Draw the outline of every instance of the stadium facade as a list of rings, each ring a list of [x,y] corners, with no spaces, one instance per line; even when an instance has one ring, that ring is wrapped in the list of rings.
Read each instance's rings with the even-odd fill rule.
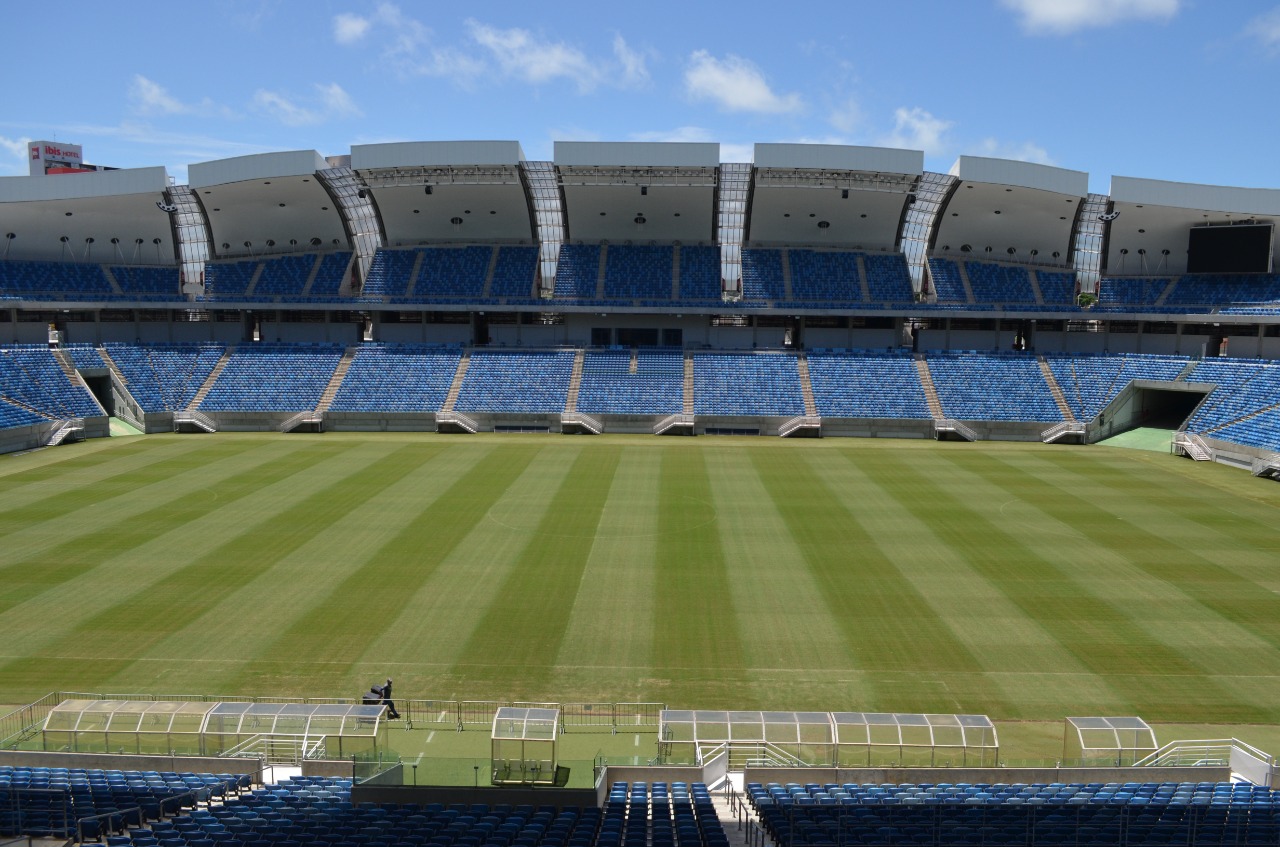
[[[920,150],[759,143],[752,163],[721,163],[717,144],[557,142],[553,161],[529,161],[514,140],[363,144],[328,160],[315,151],[286,151],[191,164],[188,185],[176,185],[162,167],[60,173],[64,167],[0,180],[0,368],[0,439],[7,450],[105,431],[108,412],[146,429],[475,429],[923,436],[1095,441],[1145,421],[1179,430],[1179,450],[1272,473],[1280,441],[1280,276],[1273,273],[1274,221],[1280,214],[1280,190],[1220,187],[1114,176],[1110,195],[1092,194],[1082,171],[963,155],[947,174],[926,171]]]

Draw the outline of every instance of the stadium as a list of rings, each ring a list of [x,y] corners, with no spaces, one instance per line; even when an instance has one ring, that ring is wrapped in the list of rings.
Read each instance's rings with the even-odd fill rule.
[[[930,171],[916,149],[757,143],[751,163],[722,163],[719,144],[687,142],[556,142],[551,161],[528,160],[518,141],[425,141],[355,145],[343,156],[298,149],[193,163],[180,185],[162,168],[93,169],[74,144],[34,141],[30,176],[0,178],[0,631],[0,836],[125,847],[349,844],[496,847],[1280,843],[1280,798],[1272,793],[1280,735],[1280,603],[1275,599],[1280,465],[1280,276],[1272,265],[1280,192],[1112,176],[1110,194],[1090,193],[1088,173],[1006,159],[961,155],[948,173]],[[394,676],[395,707],[363,692]]]

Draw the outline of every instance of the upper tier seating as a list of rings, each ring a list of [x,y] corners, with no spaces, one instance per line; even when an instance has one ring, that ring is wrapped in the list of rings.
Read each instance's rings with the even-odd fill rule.
[[[863,300],[857,260],[859,253],[832,251],[818,251],[803,249],[792,249],[787,252],[790,263],[792,286],[792,300],[797,301],[817,301],[824,304],[859,302]]]
[[[321,265],[311,286],[307,299],[313,301],[336,300],[352,258],[352,251],[338,251],[330,253],[326,253],[321,261]]]
[[[554,289],[554,298],[590,299],[596,298],[598,288],[601,247],[597,245],[567,244],[561,246],[557,265]]]
[[[424,255],[414,289],[414,301],[430,302],[453,301],[476,301],[481,299],[494,249],[490,246],[469,246],[458,248],[432,247],[417,248]]]
[[[111,299],[115,296],[113,290],[100,265],[84,263],[32,261],[0,261],[0,299],[95,300]]]
[[[199,408],[204,412],[233,411],[258,412],[301,412],[315,409],[344,352],[343,346],[331,344],[285,344],[257,343],[238,346]]]
[[[742,296],[745,301],[781,301],[785,299],[785,285],[783,277],[781,251],[774,249],[748,249],[742,249]]]
[[[813,351],[807,356],[813,393],[819,415],[826,417],[874,418],[931,418],[928,404],[913,357],[907,354],[878,354],[870,353]]]
[[[146,300],[182,300],[179,271],[174,267],[112,266],[110,270],[115,279],[125,299]]]
[[[802,416],[805,412],[796,357],[784,354],[721,354],[699,353],[694,355],[694,412],[698,415],[727,415],[789,417]]]
[[[1092,421],[1133,379],[1162,380],[1174,380],[1190,361],[1185,356],[1101,355],[1065,355],[1051,354],[1046,356],[1046,360],[1074,415],[1081,421]]]
[[[1240,306],[1280,304],[1280,274],[1197,274],[1181,276],[1166,301],[1166,305],[1200,305],[1211,306],[1233,304]]]
[[[899,253],[886,254],[878,253],[866,253],[863,258],[871,301],[885,303],[908,303],[913,301],[913,292],[911,279],[905,256]]]
[[[534,246],[502,246],[499,250],[490,289],[490,298],[512,298],[531,299],[537,296],[534,290],[539,259],[539,248]]]
[[[259,260],[242,260],[242,261],[210,262],[205,265],[205,300],[231,300],[244,299],[249,285],[260,264]]]
[[[461,357],[461,350],[406,344],[361,344],[329,409],[335,412],[436,412],[443,406]]]
[[[671,246],[655,245],[610,245],[606,254],[604,292],[606,299],[637,300],[655,302],[671,301],[674,272],[674,252]]]
[[[632,355],[631,351],[589,351],[585,354],[577,410],[591,414],[669,415],[682,412],[684,357],[681,351],[637,351],[635,355],[636,369],[631,371]]]
[[[381,249],[376,252],[368,274],[362,288],[362,297],[379,300],[385,297],[398,298],[406,296],[412,272],[416,264],[419,252],[413,249]]]
[[[999,354],[930,352],[928,356],[929,369],[946,417],[961,420],[1059,422],[1062,416],[1034,357],[1016,354]]]
[[[709,301],[720,302],[723,296],[721,262],[721,256],[719,247],[695,245],[687,245],[680,248],[679,266],[680,270],[680,301]]]
[[[106,364],[100,354],[97,347],[89,344],[67,344],[63,348],[71,358],[76,368],[80,370],[105,368]]]
[[[950,259],[936,258],[929,258],[928,263],[932,285],[937,301],[941,303],[967,303],[967,297],[958,264]]]
[[[1124,845],[1183,845],[1274,844],[1280,831],[1280,797],[1272,789],[1247,783],[1186,783],[994,784],[828,784],[790,785],[747,783],[746,794],[773,843],[809,847],[843,845],[915,845],[931,847],[946,845],[1044,845],[1048,847],[1120,847]]]
[[[1045,305],[1076,305],[1077,287],[1076,276],[1074,272],[1037,270],[1037,279]]]
[[[20,404],[50,419],[102,416],[103,412],[91,395],[81,384],[72,382],[64,372],[47,345],[14,345],[0,348],[0,397],[14,402],[11,406]]]
[[[455,406],[459,412],[497,412],[562,413],[566,406],[575,353],[567,350],[524,352],[478,350],[473,352]]]
[[[1136,306],[1153,306],[1167,288],[1171,280],[1167,278],[1126,278],[1103,278],[1100,282],[1099,305],[1103,307]]]
[[[255,299],[265,299],[278,297],[293,298],[301,297],[311,273],[315,268],[318,257],[314,254],[295,254],[266,259],[262,263],[262,271],[251,295]]]
[[[982,262],[968,261],[965,265],[976,303],[1017,304],[1031,304],[1036,302],[1029,274],[1025,267]]]
[[[151,344],[145,345],[109,343],[104,347],[125,378],[129,392],[146,413],[172,412],[186,409],[225,351],[224,345],[217,343],[187,344]]]

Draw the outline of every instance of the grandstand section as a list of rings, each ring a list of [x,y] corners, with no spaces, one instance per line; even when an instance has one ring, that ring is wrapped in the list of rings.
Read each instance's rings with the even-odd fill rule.
[[[360,346],[330,408],[334,412],[384,413],[389,412],[435,412],[442,408],[462,355],[460,350],[413,345],[366,344]]]
[[[263,343],[256,346],[240,346],[235,348],[212,388],[198,405],[201,412],[298,412],[315,409],[322,393],[342,357],[343,347],[321,343],[309,344],[285,344]]]

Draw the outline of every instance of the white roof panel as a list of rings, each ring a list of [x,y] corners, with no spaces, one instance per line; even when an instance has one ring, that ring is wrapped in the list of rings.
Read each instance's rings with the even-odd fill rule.
[[[0,179],[0,203],[91,198],[106,198],[114,196],[163,192],[168,186],[167,172],[163,166],[59,175],[6,177]]]
[[[257,154],[193,164],[188,168],[189,184],[193,189],[245,181],[309,175],[329,167],[328,163],[316,150],[298,150]]]
[[[719,143],[657,142],[585,142],[557,141],[554,145],[554,163],[559,166],[626,168],[663,167],[719,167]]]
[[[353,145],[351,149],[351,167],[358,170],[409,167],[438,167],[476,165],[515,165],[524,160],[524,154],[518,141],[427,141]]]
[[[1111,198],[1114,202],[1171,207],[1199,211],[1267,215],[1280,215],[1280,189],[1246,188],[1197,184],[1116,176],[1111,180]]]
[[[755,145],[754,162],[758,168],[785,168],[885,172],[918,175],[923,173],[924,155],[922,151],[877,147],[813,144],[761,143]]]
[[[1040,164],[1013,160],[971,156],[960,156],[949,172],[965,182],[978,182],[1033,189],[1082,198],[1088,194],[1088,173]]]

